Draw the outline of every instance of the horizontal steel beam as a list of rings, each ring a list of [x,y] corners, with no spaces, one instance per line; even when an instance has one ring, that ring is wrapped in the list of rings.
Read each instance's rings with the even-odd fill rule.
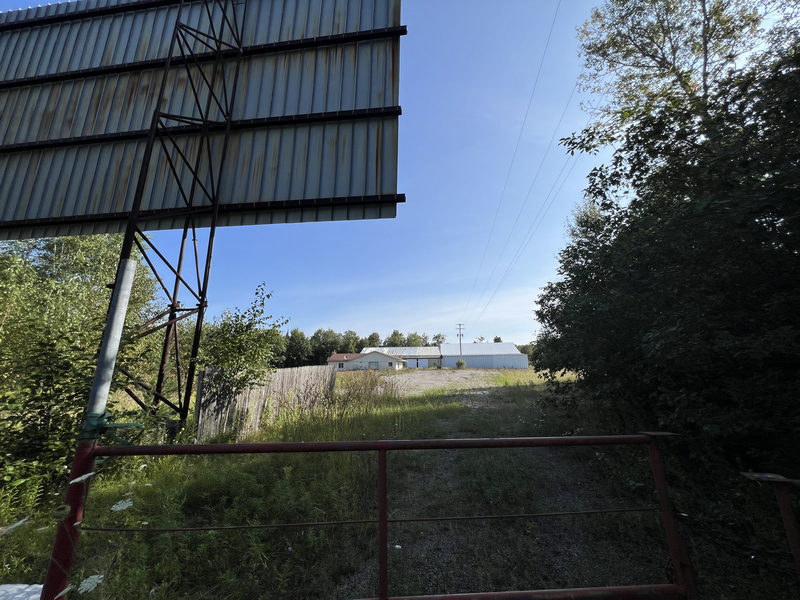
[[[339,45],[406,35],[408,30],[405,26],[401,26],[306,38],[255,45],[242,48],[243,56],[254,56],[295,51],[304,49],[334,45]],[[9,80],[0,81],[0,90],[78,79],[164,68],[167,58],[163,58],[82,69]],[[195,54],[190,57],[172,56],[172,65],[181,65],[195,60],[201,63],[212,62],[220,55],[224,58],[233,59],[240,55],[238,49],[227,49],[220,52],[206,52]]]
[[[308,208],[326,208],[396,203],[405,203],[405,194],[384,194],[381,195],[337,197],[313,199],[285,200],[283,201],[219,204],[219,216],[255,212],[266,212],[273,210]],[[0,230],[5,229],[67,224],[96,223],[114,221],[127,222],[129,212],[108,213],[5,221],[0,222]],[[193,215],[203,215],[212,211],[213,206],[202,206],[190,208],[183,207],[172,209],[142,210],[139,214],[140,221],[168,218],[178,218]]]
[[[672,584],[657,584],[651,585],[558,589],[531,591],[493,592],[408,596],[390,596],[386,600],[679,600],[687,598],[685,592],[680,586]],[[379,600],[375,598],[368,600]]]
[[[231,131],[318,123],[334,121],[342,121],[394,117],[400,116],[402,112],[399,106],[338,111],[237,120],[230,122]],[[0,146],[0,154],[5,154],[93,144],[141,140],[146,140],[149,134],[149,129],[56,139],[19,143]],[[203,131],[202,125],[182,125],[159,129],[160,133],[175,135],[197,134]],[[221,122],[212,122],[207,129],[212,132],[224,132],[228,124]]]
[[[3,23],[0,23],[0,32],[60,23],[76,20],[87,19],[108,15],[180,4],[181,0],[139,0],[136,1],[84,10],[76,10],[66,13]],[[75,5],[64,4],[65,7],[70,8]],[[194,2],[185,2],[189,4]]]
[[[251,443],[179,445],[105,446],[97,446],[94,451],[95,456],[133,456],[233,454],[325,452],[414,450],[514,448],[573,446],[622,445],[648,445],[652,439],[645,435],[618,435],[616,436],[583,436],[492,438],[442,439],[359,441]]]

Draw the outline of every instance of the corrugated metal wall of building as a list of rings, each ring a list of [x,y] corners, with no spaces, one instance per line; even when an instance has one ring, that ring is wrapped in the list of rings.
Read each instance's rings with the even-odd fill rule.
[[[242,62],[226,172],[223,177],[222,210],[218,224],[225,225],[392,217],[402,197],[397,195],[397,125],[399,89],[400,0],[246,0],[245,44],[252,47]],[[162,64],[177,15],[177,4],[169,1],[110,2],[87,0],[0,14],[0,239],[121,231],[131,203],[163,68]],[[163,217],[150,220],[146,229],[174,228],[183,222],[171,214],[183,204],[165,160],[151,163],[143,209]],[[189,116],[196,114],[183,65],[173,66],[166,82],[171,94],[162,111]],[[207,20],[201,3],[190,3],[188,22],[202,29]],[[58,14],[75,17],[62,22],[25,22],[31,18],[57,19]],[[307,41],[315,36],[351,36],[346,39]],[[210,78],[212,64],[203,67]]]
[[[528,360],[526,355],[520,354],[518,355],[465,355],[463,358],[466,364],[466,368],[491,369],[528,369]],[[445,355],[442,359],[442,366],[445,368],[457,368],[457,362],[462,358],[458,355]]]

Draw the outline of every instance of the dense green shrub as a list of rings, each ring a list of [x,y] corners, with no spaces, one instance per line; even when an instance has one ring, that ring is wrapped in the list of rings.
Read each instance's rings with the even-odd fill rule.
[[[4,244],[0,250],[0,449],[0,475],[4,486],[28,486],[32,489],[51,490],[65,473],[92,380],[95,360],[110,295],[107,285],[114,281],[120,240],[117,236],[88,236],[90,237],[49,239]],[[128,319],[129,326],[138,323],[148,315],[154,291],[153,280],[144,269],[138,269]],[[130,367],[148,359],[153,348],[149,340],[123,344],[120,361]]]
[[[800,311],[796,309],[800,292],[800,201],[797,185],[800,175],[800,106],[795,95],[800,81],[800,53],[795,29],[784,46],[774,45],[762,60],[739,72],[718,69],[716,81],[687,71],[689,85],[651,91],[614,113],[619,129],[613,134],[601,126],[567,140],[572,151],[598,147],[598,139],[613,139],[618,146],[610,163],[590,173],[587,204],[576,214],[568,246],[560,253],[559,280],[544,287],[536,314],[543,327],[533,352],[534,366],[551,372],[572,371],[578,375],[576,387],[621,429],[662,428],[682,433],[692,442],[720,447],[740,466],[789,472],[797,469],[800,373]],[[646,85],[649,75],[640,72],[640,84]]]

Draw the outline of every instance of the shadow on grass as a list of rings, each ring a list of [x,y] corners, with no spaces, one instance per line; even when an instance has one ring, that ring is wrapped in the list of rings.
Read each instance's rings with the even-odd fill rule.
[[[375,453],[328,453],[324,454],[127,458],[106,477],[99,475],[91,490],[85,523],[89,527],[149,528],[332,521],[372,519],[376,513]],[[337,582],[354,574],[375,559],[375,528],[371,524],[293,529],[164,533],[119,533],[84,531],[75,580],[92,575],[104,575],[104,583],[86,598],[328,598]],[[288,415],[265,428],[251,441],[308,441],[437,437],[448,435],[442,422],[454,419],[467,408],[445,396],[430,394],[413,398],[387,398],[353,410],[342,410],[335,419],[323,414]],[[371,596],[375,587],[366,581],[361,596]],[[117,511],[121,501],[129,507]]]
[[[375,591],[376,528],[365,524],[327,527],[168,533],[83,532],[74,582],[92,575],[103,575],[103,583],[84,597],[109,599],[296,598],[371,597]],[[327,454],[125,458],[104,476],[101,469],[90,494],[85,525],[125,528],[149,528],[310,522],[373,519],[377,511],[375,453],[331,453]],[[390,397],[335,408],[335,415],[320,413],[287,415],[263,429],[252,441],[304,441],[562,435],[569,417],[544,406],[542,385],[525,382],[463,390],[439,389],[414,397]],[[425,453],[399,453],[391,458],[390,501],[396,514],[444,513],[466,497],[473,502],[463,508],[485,514],[505,505],[520,510],[538,506],[531,489],[537,474],[553,467],[553,463],[532,461],[526,453],[454,452],[440,452],[438,467]],[[397,582],[404,581],[399,569],[411,569],[404,590],[430,579],[456,591],[472,580],[454,581],[455,575],[442,575],[451,563],[469,566],[481,587],[499,585],[508,569],[507,560],[482,560],[481,536],[495,544],[522,544],[528,554],[539,550],[544,541],[515,541],[514,535],[530,535],[530,525],[520,530],[506,524],[479,527],[462,534],[452,528],[425,538],[425,527],[415,529],[415,555],[392,555]],[[463,546],[472,550],[437,553],[429,548]],[[397,546],[406,547],[410,538],[401,532]],[[28,557],[44,568],[46,556]],[[527,577],[531,584],[545,580]],[[539,530],[556,536],[557,530]]]

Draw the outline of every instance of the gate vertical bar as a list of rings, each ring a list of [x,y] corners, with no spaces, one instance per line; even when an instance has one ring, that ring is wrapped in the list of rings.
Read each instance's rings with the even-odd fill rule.
[[[800,529],[797,518],[791,504],[790,489],[790,484],[777,482],[772,484],[778,502],[781,515],[791,551],[794,558],[795,565],[800,575]]]
[[[57,524],[56,539],[45,579],[41,596],[41,600],[52,600],[61,594],[68,586],[69,574],[74,563],[76,547],[80,533],[79,523],[83,520],[86,496],[89,484],[88,474],[92,472],[95,463],[93,452],[95,445],[95,440],[82,440],[78,445],[71,469],[70,476],[70,483],[67,490],[65,503],[69,510],[67,516]]]
[[[387,600],[388,596],[389,583],[388,568],[388,486],[386,450],[378,450],[378,548],[378,596],[379,600]]]
[[[653,475],[660,508],[660,514],[665,531],[670,555],[676,575],[678,585],[684,589],[687,600],[693,600],[697,598],[693,572],[688,557],[688,552],[677,528],[672,505],[668,495],[665,473],[662,458],[655,438],[651,437],[648,447],[650,467]]]

